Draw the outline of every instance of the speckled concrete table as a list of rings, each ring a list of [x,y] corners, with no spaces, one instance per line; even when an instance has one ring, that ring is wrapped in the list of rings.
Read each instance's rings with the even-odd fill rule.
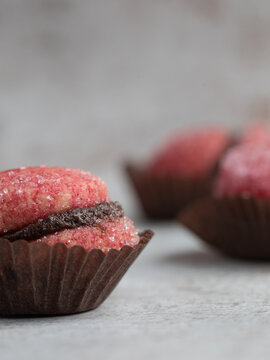
[[[156,236],[113,293],[102,306],[94,311],[73,316],[23,319],[0,319],[0,360],[71,359],[157,359],[167,358],[188,359],[268,359],[270,334],[270,264],[256,264],[232,261],[218,256],[202,246],[192,235],[174,224],[141,224],[141,228],[150,227],[155,230]]]

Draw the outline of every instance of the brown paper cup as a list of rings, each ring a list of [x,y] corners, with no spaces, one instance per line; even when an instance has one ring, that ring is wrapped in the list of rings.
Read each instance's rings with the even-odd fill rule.
[[[148,230],[140,234],[140,242],[133,248],[125,245],[120,251],[112,249],[106,254],[97,248],[89,252],[78,245],[68,249],[64,244],[59,243],[52,247],[44,243],[38,242],[29,243],[23,240],[16,241],[12,243],[4,239],[0,239],[0,315],[5,316],[30,315],[62,315],[82,312],[94,309],[102,303],[112,291],[128,269],[153,236],[152,231]]]
[[[192,231],[204,241],[208,244],[226,255],[233,257],[254,260],[270,260],[270,201],[265,199],[233,197],[220,199],[209,198],[201,200],[189,207],[181,213],[179,218],[180,222]]]
[[[206,176],[195,179],[183,179],[178,177],[166,176],[160,177],[149,174],[139,168],[132,165],[126,165],[126,171],[133,185],[145,213],[149,218],[160,219],[168,219],[175,218],[179,212],[185,208],[188,205],[198,199],[210,194],[211,192],[215,171],[209,172]]]

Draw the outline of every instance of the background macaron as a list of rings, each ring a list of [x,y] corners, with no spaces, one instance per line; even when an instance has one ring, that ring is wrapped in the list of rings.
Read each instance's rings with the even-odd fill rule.
[[[250,196],[270,199],[270,142],[269,145],[263,143],[250,143],[237,146],[229,150],[222,160],[219,174],[217,178],[214,190],[214,194],[218,197],[231,196],[242,196],[246,197]]]
[[[199,129],[191,131],[181,132],[172,135],[151,158],[146,166],[147,171],[156,175],[172,175],[184,178],[191,178],[202,175],[213,168],[216,164],[220,156],[228,146],[231,140],[230,134],[224,129],[212,127],[214,128]]]
[[[267,144],[257,143],[246,143],[231,148],[224,156],[221,162],[220,170],[213,190],[213,194],[191,205],[181,213],[179,219],[181,223],[194,233],[207,244],[224,254],[233,257],[251,260],[270,260],[270,168],[270,148]]]
[[[137,165],[130,163],[126,166],[127,173],[141,204],[146,216],[156,219],[170,219],[174,218],[188,205],[200,198],[211,193],[213,182],[221,156],[232,143],[232,137],[230,133],[223,128],[209,127],[210,128],[191,130],[183,132],[178,132],[169,137],[152,156],[148,160],[141,164]]]

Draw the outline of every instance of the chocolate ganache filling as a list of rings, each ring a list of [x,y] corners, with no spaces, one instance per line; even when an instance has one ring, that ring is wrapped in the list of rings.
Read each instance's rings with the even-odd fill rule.
[[[1,235],[0,238],[6,239],[12,242],[19,240],[24,240],[31,241],[56,232],[68,229],[73,229],[82,226],[93,226],[98,224],[102,220],[111,221],[119,217],[125,216],[121,205],[117,202],[110,202],[105,202],[86,208],[77,208],[60,213],[47,216],[38,220],[34,223],[26,226],[21,229],[15,231],[11,231]]]

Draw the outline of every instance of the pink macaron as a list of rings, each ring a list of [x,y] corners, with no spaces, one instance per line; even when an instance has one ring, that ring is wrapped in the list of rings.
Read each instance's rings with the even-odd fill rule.
[[[230,149],[224,156],[221,161],[220,169],[215,182],[212,195],[195,203],[180,214],[180,222],[193,232],[206,243],[222,253],[232,257],[253,260],[270,260],[270,146],[265,143],[249,142],[243,143]]]
[[[147,161],[140,165],[128,164],[127,168],[127,172],[146,215],[151,218],[158,219],[168,219],[175,218],[178,214],[182,210],[191,203],[204,196],[211,193],[214,180],[221,156],[232,143],[232,137],[230,133],[223,128],[215,127],[206,128],[186,131],[177,131],[167,139],[162,144]]]
[[[0,172],[0,283],[5,286],[0,301],[0,314],[8,315],[29,314],[64,314],[85,311],[95,308],[106,298],[153,235],[150,230],[140,233],[131,220],[126,217],[120,203],[111,201],[106,184],[98,177],[88,172],[70,168],[42,166],[38,167],[25,167]],[[20,288],[20,294],[14,293],[14,288]],[[62,295],[68,296],[68,302]],[[12,281],[8,281],[13,273]]]

